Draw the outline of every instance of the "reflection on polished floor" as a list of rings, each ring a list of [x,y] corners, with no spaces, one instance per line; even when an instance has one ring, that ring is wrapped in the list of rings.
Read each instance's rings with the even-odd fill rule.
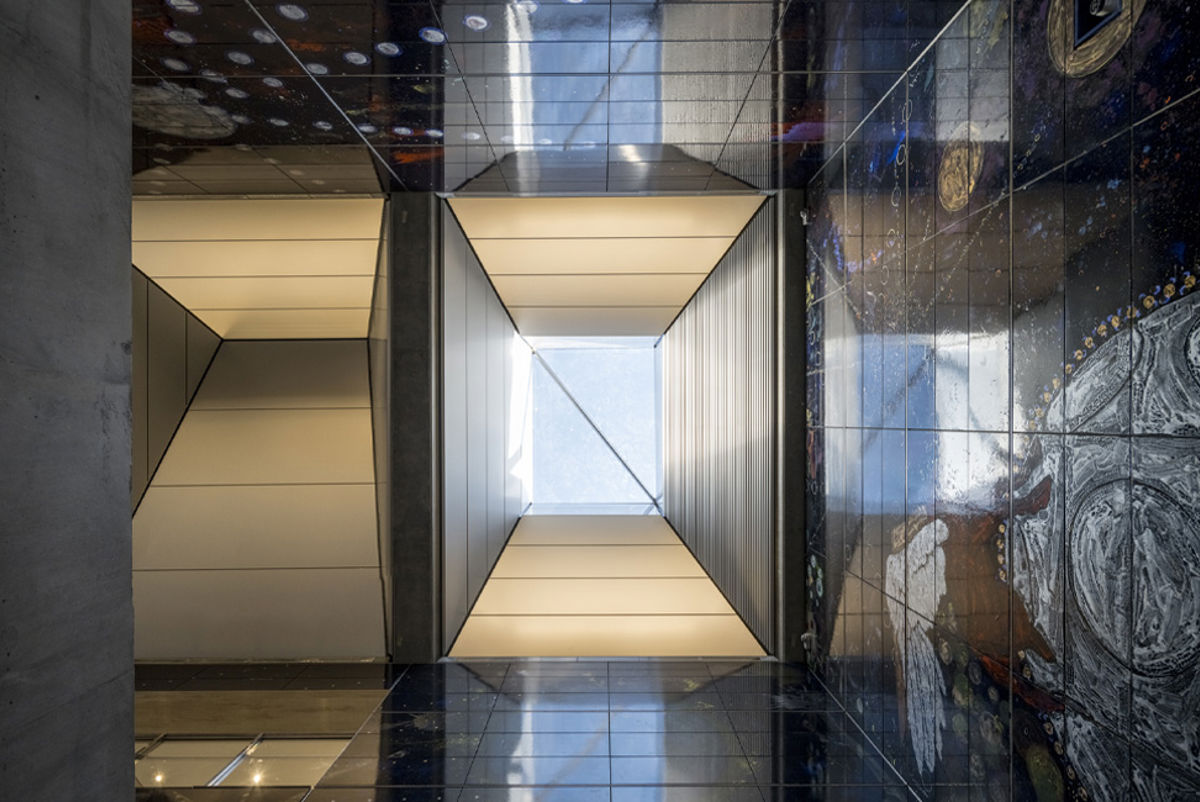
[[[450,653],[454,658],[539,657],[761,657],[765,652],[668,523],[659,515],[528,515],[520,520]]]
[[[157,697],[192,694],[243,695],[244,704],[230,711],[225,733],[147,732],[139,696],[137,772],[140,802],[421,802],[437,800],[528,802],[593,802],[823,800],[905,800],[910,793],[839,705],[802,667],[763,661],[638,660],[594,661],[535,660],[399,666],[274,664],[215,667],[139,665],[139,687],[184,689],[154,691]],[[332,695],[347,690],[362,694],[362,683],[392,686],[352,729],[338,734],[323,725],[318,712]],[[286,730],[261,731],[264,720],[283,724],[289,712],[267,709],[288,703],[308,706],[308,716],[291,716]],[[189,682],[204,686],[219,673],[220,691],[187,691]],[[292,702],[262,694],[293,694]]]

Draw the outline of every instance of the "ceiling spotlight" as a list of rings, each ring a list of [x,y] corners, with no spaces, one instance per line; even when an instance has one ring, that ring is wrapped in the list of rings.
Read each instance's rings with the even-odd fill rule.
[[[161,59],[161,63],[167,68],[178,72],[185,72],[190,70],[190,66],[185,62],[176,58],[168,57]]]
[[[258,42],[264,44],[274,44],[278,39],[268,30],[261,28],[255,28],[250,31],[251,36]]]
[[[327,75],[329,72],[329,68],[322,64],[318,63],[309,63],[305,65],[305,69],[311,74],[316,75]]]
[[[215,83],[227,84],[227,79],[212,69],[204,68],[199,71],[200,76],[209,81]]]
[[[357,124],[356,128],[360,131],[364,133],[371,134],[376,133],[378,130],[376,126],[372,124],[368,123]]]
[[[540,6],[537,0],[517,0],[513,4],[514,8],[523,11],[528,14],[532,14],[538,10]]]
[[[408,136],[413,134],[413,129],[409,127],[405,126],[394,126],[392,129],[392,133],[399,136]]]
[[[279,15],[294,21],[304,21],[308,19],[309,14],[303,7],[298,4],[288,3],[281,3],[276,5],[276,10]]]
[[[190,45],[196,43],[196,38],[188,32],[173,28],[165,30],[164,36],[171,41],[177,44],[186,45]]]
[[[313,124],[315,128],[324,131],[331,131],[334,126],[327,121],[322,120],[318,120]]]
[[[444,132],[440,129],[434,128],[430,128],[425,130],[426,135],[432,138],[441,138],[444,136]]]
[[[274,77],[264,77],[262,80],[263,83],[268,86],[274,88],[282,88],[284,85],[282,81],[278,78]]]
[[[249,93],[241,89],[234,87],[230,87],[225,90],[225,93],[230,97],[241,100],[249,97]]]
[[[477,32],[481,32],[487,29],[490,24],[488,20],[481,15],[471,14],[464,17],[463,24],[470,29]]]
[[[420,29],[418,34],[421,39],[432,44],[443,44],[447,38],[445,32],[438,28],[434,27],[425,27]]]
[[[357,51],[349,51],[343,54],[343,58],[347,63],[358,66],[362,66],[369,63],[369,57],[362,53]]]
[[[254,60],[249,54],[241,51],[231,50],[226,53],[227,59],[236,64],[246,66],[253,64]]]
[[[401,47],[393,42],[386,41],[375,44],[375,50],[382,55],[392,57],[400,55],[403,52]]]
[[[193,15],[201,13],[201,6],[194,0],[167,0],[167,5],[174,10],[184,13]]]
[[[272,125],[278,127],[286,127],[290,124],[287,121],[280,118],[269,118],[268,122]]]

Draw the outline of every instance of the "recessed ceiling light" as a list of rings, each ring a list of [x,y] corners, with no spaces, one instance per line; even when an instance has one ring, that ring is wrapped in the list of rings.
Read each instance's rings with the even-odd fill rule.
[[[447,38],[445,32],[438,28],[434,27],[425,27],[420,29],[418,36],[423,40],[432,44],[441,44],[445,42]]]
[[[284,86],[283,82],[279,79],[275,77],[264,77],[262,80],[264,84],[270,87],[275,88],[281,88]]]
[[[407,136],[412,135],[413,129],[409,127],[405,126],[395,126],[391,129],[393,133],[399,136]]]
[[[327,75],[329,72],[329,68],[322,64],[318,63],[309,63],[305,65],[306,70],[311,74],[316,75]]]
[[[179,72],[185,72],[190,70],[190,66],[185,62],[179,59],[169,57],[161,59],[162,64],[169,69]]]
[[[209,81],[215,83],[227,84],[227,79],[223,76],[213,70],[208,68],[204,68],[199,71],[200,76]]]
[[[303,21],[308,19],[309,14],[303,7],[298,4],[288,3],[281,3],[276,5],[276,9],[277,13],[286,18],[295,21]]]
[[[255,28],[250,31],[252,37],[258,42],[264,44],[271,44],[277,41],[275,35],[268,30],[261,28]]]
[[[313,125],[318,129],[324,131],[328,131],[332,130],[334,126],[327,121],[321,120],[317,120]]]
[[[362,53],[357,51],[349,51],[343,54],[343,59],[352,65],[361,66],[365,65],[369,63],[369,57]]]
[[[227,59],[236,64],[247,66],[253,64],[254,60],[250,55],[242,51],[232,50],[226,53]]]
[[[540,8],[539,3],[535,0],[517,0],[512,4],[516,9],[521,10],[527,13],[534,13]]]
[[[194,0],[167,0],[167,5],[174,10],[188,14],[197,14],[201,13],[201,6]]]
[[[235,114],[231,115],[230,119],[239,124],[246,125],[250,124],[253,120],[251,118],[245,115],[241,114]]]
[[[478,132],[472,131],[466,131],[461,134],[463,139],[473,141],[478,140],[482,137]]]
[[[375,44],[375,50],[383,55],[391,57],[399,55],[403,52],[400,46],[390,41],[386,41]]]
[[[278,127],[286,127],[289,125],[288,121],[284,120],[280,118],[269,118],[268,122],[272,125]]]
[[[190,45],[196,43],[196,38],[188,32],[172,28],[164,31],[164,36],[171,41],[177,44],[186,45]]]
[[[234,87],[230,87],[225,90],[225,94],[236,99],[245,99],[249,97],[249,93],[241,89]]]
[[[372,124],[368,123],[357,124],[356,128],[360,131],[369,134],[376,133],[378,130],[376,126]]]
[[[464,17],[463,24],[470,29],[474,31],[479,32],[486,30],[490,24],[486,18],[480,15],[475,14],[471,14]]]
[[[429,128],[425,130],[426,135],[432,138],[440,138],[444,136],[444,132],[440,129],[434,128]]]

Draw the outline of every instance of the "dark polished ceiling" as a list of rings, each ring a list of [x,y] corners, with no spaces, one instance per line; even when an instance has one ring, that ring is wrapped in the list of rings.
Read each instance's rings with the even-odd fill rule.
[[[731,2],[601,2],[597,0],[516,0],[512,2],[390,2],[386,0],[307,0],[293,4],[242,0],[157,0],[133,4],[134,194],[354,194],[393,190],[546,194],[559,193],[702,192],[801,186],[846,132],[864,116],[959,4],[932,0]]]

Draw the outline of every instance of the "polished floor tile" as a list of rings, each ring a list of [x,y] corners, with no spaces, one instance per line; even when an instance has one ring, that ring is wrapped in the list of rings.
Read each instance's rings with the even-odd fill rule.
[[[313,708],[340,698],[317,690],[305,708],[314,727],[300,727],[288,737],[247,731],[243,739],[168,731],[138,740],[137,776],[143,788],[138,800],[303,802],[582,802],[660,800],[731,802],[814,800],[832,802],[899,802],[910,795],[875,746],[803,668],[757,660],[519,660],[390,667],[392,684],[342,737],[320,737],[320,717]],[[211,680],[264,680],[309,675],[318,679],[356,673],[374,682],[375,670],[256,668],[246,666],[188,672],[150,668],[139,677],[189,681],[203,673]],[[216,714],[229,711],[228,690],[212,695],[218,706],[206,715],[184,719],[213,727]],[[198,692],[161,691],[189,705]],[[264,692],[242,691],[245,700],[261,705]],[[271,697],[277,704],[298,703],[300,696]],[[247,722],[245,710],[229,720],[241,727]],[[309,796],[293,794],[302,785]]]

